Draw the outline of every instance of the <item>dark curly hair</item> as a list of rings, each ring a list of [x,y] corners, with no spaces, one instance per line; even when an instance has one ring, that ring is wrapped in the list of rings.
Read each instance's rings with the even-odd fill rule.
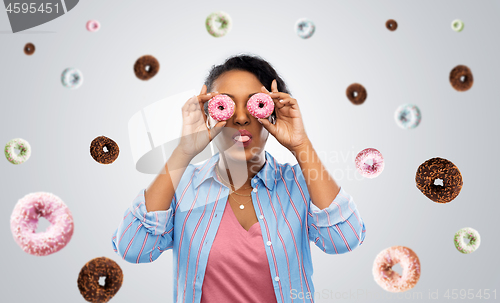
[[[233,70],[238,70],[247,71],[255,75],[260,82],[265,86],[268,91],[271,91],[271,85],[273,80],[276,79],[278,91],[286,93],[291,95],[291,94],[286,84],[273,67],[267,61],[256,55],[251,55],[241,54],[230,57],[221,65],[213,65],[204,83],[207,87],[207,92],[211,92],[214,81],[225,72]],[[207,116],[208,116],[208,101],[204,105],[204,109]],[[276,117],[276,113],[274,110],[270,117],[275,121]]]

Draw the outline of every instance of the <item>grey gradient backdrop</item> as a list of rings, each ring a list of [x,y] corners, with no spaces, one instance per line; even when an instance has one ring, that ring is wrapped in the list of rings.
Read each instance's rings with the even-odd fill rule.
[[[420,257],[422,274],[418,284],[408,294],[423,297],[417,301],[428,302],[429,293],[438,291],[439,299],[450,289],[494,290],[500,284],[497,225],[498,211],[498,164],[495,159],[498,148],[498,81],[500,42],[499,1],[308,1],[170,1],[82,1],[71,11],[58,19],[26,31],[12,35],[6,12],[0,12],[0,95],[2,106],[0,113],[0,143],[20,136],[32,145],[32,156],[25,164],[14,166],[6,160],[0,161],[2,196],[0,223],[2,302],[85,302],[78,291],[76,280],[81,267],[92,258],[105,256],[117,261],[125,274],[123,286],[111,302],[172,302],[172,252],[168,251],[152,264],[130,265],[113,252],[110,239],[124,212],[140,189],[148,186],[155,176],[135,171],[127,131],[129,118],[142,108],[165,97],[191,89],[199,91],[210,67],[221,63],[228,56],[242,52],[260,55],[271,63],[288,84],[301,109],[307,133],[324,162],[339,184],[353,196],[367,229],[365,243],[345,255],[327,255],[311,243],[315,289],[323,295],[316,302],[352,301],[361,302],[383,302],[387,300],[351,295],[359,290],[378,296],[389,295],[373,281],[372,267],[375,256],[383,249],[396,245],[410,246]],[[26,194],[38,191],[52,192],[62,198],[73,213],[75,228],[72,241],[60,252],[44,257],[31,256],[22,251],[13,240],[10,229],[10,216],[16,202]],[[416,188],[414,180],[417,167],[426,159],[442,156],[457,165],[462,173],[464,185],[460,195],[450,203],[442,205],[430,201]],[[376,179],[363,179],[354,169],[354,156],[368,146],[382,151],[386,164],[384,172]],[[110,137],[120,145],[120,155],[112,165],[97,164],[89,154],[89,143],[100,134]],[[424,116],[419,127],[413,130],[400,130],[393,119],[394,110],[402,103],[416,103]],[[483,243],[477,251],[469,255],[460,254],[453,245],[453,234],[465,226],[479,231]],[[227,12],[233,18],[233,30],[221,39],[210,36],[204,26],[206,15],[219,10]],[[160,72],[150,81],[141,81],[132,73],[135,60],[146,53],[155,56],[161,64]],[[460,63],[471,67],[475,84],[468,92],[458,92],[452,88],[448,79],[451,69]],[[84,76],[84,84],[76,90],[65,89],[60,82],[61,72],[68,67],[80,68]],[[365,85],[369,96],[363,105],[353,106],[344,95],[347,86],[355,82]],[[308,17],[316,24],[316,32],[310,39],[302,40],[294,33],[294,22],[301,17]],[[270,135],[267,148],[281,162],[297,163]],[[91,19],[99,20],[103,28],[93,34],[85,30],[85,23]],[[464,21],[466,27],[458,34],[451,29],[451,21],[458,18]],[[27,41],[36,44],[36,54],[27,57],[22,50]],[[387,19],[397,19],[398,29],[392,33],[384,27]],[[171,123],[180,123],[180,114]]]

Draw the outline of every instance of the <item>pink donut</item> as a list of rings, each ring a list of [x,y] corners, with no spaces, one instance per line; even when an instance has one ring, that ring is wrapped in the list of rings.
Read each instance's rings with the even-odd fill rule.
[[[209,115],[215,120],[220,121],[224,121],[228,119],[233,115],[235,108],[235,104],[233,100],[229,96],[225,95],[218,94],[209,100],[208,107]]]
[[[72,236],[74,227],[73,220],[71,213],[67,207],[60,198],[50,193],[42,192],[37,192],[26,195],[18,201],[11,216],[11,230],[14,238],[18,245],[27,253],[37,256],[45,256],[56,252],[62,249],[70,240]],[[39,217],[45,217],[51,224],[44,232],[36,233]]]
[[[251,115],[257,118],[266,118],[271,115],[274,109],[274,103],[272,99],[268,94],[262,93],[257,93],[250,98],[247,103],[247,108]]]
[[[96,20],[89,20],[86,25],[87,30],[91,32],[94,32],[99,30],[100,28],[100,23]]]
[[[402,246],[393,246],[380,252],[375,259],[372,271],[376,282],[385,290],[391,292],[404,292],[414,287],[420,278],[420,262],[418,256],[409,248]],[[392,266],[396,265],[399,262],[403,270],[402,277],[397,272],[392,270]]]
[[[356,157],[355,162],[356,167],[359,173],[363,176],[369,178],[374,178],[378,176],[383,171],[384,167],[384,160],[382,154],[377,150],[373,148],[366,148],[359,153]],[[372,165],[365,163],[365,162],[370,159],[372,160]]]

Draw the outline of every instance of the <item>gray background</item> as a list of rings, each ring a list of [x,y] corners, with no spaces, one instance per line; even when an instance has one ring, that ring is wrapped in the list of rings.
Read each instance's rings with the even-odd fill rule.
[[[92,258],[106,256],[118,262],[124,272],[124,283],[112,302],[172,302],[172,252],[168,251],[152,264],[130,265],[113,252],[110,239],[124,212],[140,189],[147,187],[155,176],[140,173],[135,170],[128,138],[128,119],[142,108],[165,97],[191,89],[199,91],[210,67],[223,62],[228,56],[242,52],[257,54],[268,60],[288,84],[301,109],[307,133],[324,162],[341,186],[353,196],[367,229],[366,240],[362,246],[345,255],[326,255],[311,242],[315,289],[323,295],[317,302],[349,301],[364,302],[383,302],[387,300],[351,295],[359,290],[378,296],[390,295],[373,281],[372,267],[375,256],[383,249],[397,245],[409,246],[420,258],[422,274],[418,284],[405,294],[422,295],[417,301],[431,301],[429,293],[438,291],[439,300],[450,289],[492,290],[499,285],[498,232],[494,221],[499,210],[496,152],[498,148],[498,82],[500,38],[499,1],[307,1],[175,1],[82,1],[67,15],[32,29],[12,35],[6,12],[0,13],[0,94],[2,106],[0,113],[0,143],[19,137],[26,139],[32,146],[32,156],[25,164],[14,166],[6,160],[0,161],[2,191],[0,241],[3,245],[0,259],[2,302],[85,302],[78,291],[76,280],[81,267]],[[32,256],[22,251],[13,240],[10,229],[10,215],[18,199],[36,190],[51,192],[62,198],[73,213],[75,229],[72,241],[59,252],[45,257]],[[442,205],[427,199],[415,186],[415,171],[421,163],[432,157],[443,157],[457,165],[463,175],[464,185],[460,195],[450,203]],[[363,179],[354,169],[354,156],[366,147],[376,148],[384,155],[386,168],[376,179]],[[110,137],[120,145],[120,155],[112,165],[97,164],[89,154],[89,143],[100,134]],[[424,116],[419,127],[413,130],[399,129],[393,118],[394,110],[402,103],[416,103]],[[453,233],[464,227],[472,227],[480,233],[483,244],[471,255],[460,254],[453,245]],[[215,39],[206,32],[204,22],[209,13],[220,10],[227,12],[233,18],[233,28],[227,36]],[[135,60],[146,53],[155,56],[161,64],[159,73],[149,81],[141,81],[132,73]],[[459,64],[468,65],[474,76],[474,85],[468,92],[457,92],[448,81],[450,70]],[[80,68],[84,76],[84,84],[76,90],[65,89],[60,82],[61,72],[68,67]],[[345,96],[346,87],[355,81],[364,85],[369,96],[363,105],[353,106]],[[302,17],[310,18],[316,24],[316,32],[310,39],[302,40],[294,32],[295,21]],[[270,137],[267,148],[280,162],[296,163],[291,155]],[[91,33],[84,28],[89,19],[98,19],[102,26],[99,32]],[[457,18],[464,21],[466,27],[459,34],[451,29],[451,22]],[[27,57],[22,50],[27,41],[36,44],[36,53]],[[393,33],[384,27],[387,19],[396,19],[399,28]],[[165,118],[180,124],[180,113],[165,113]]]

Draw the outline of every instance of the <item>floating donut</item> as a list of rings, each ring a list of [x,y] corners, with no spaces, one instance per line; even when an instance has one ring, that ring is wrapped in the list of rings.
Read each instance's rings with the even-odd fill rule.
[[[208,33],[214,37],[221,37],[227,34],[231,30],[232,26],[232,20],[230,16],[226,13],[222,11],[217,12],[213,12],[207,17],[205,22]],[[216,25],[216,22],[220,23],[220,27]]]
[[[154,57],[150,55],[145,55],[137,59],[137,60],[134,65],[134,70],[135,74],[139,79],[144,80],[148,80],[155,76],[158,73],[159,69],[159,64],[158,60]]]
[[[16,138],[9,141],[6,145],[4,151],[6,157],[9,162],[13,164],[21,164],[25,162],[30,158],[31,152],[31,147],[29,143],[25,140],[20,138]],[[15,149],[19,149],[19,154],[15,153]]]
[[[373,148],[367,148],[358,153],[355,159],[355,164],[358,171],[362,176],[369,178],[374,178],[381,174],[384,168],[384,160],[382,154],[377,150]],[[369,160],[372,160],[372,164],[365,163]]]
[[[120,289],[123,281],[123,273],[119,265],[111,259],[104,257],[98,257],[100,258],[95,258],[85,264],[80,271],[77,281],[79,291],[86,301],[96,303],[104,303],[109,301]],[[99,284],[99,279],[105,276],[104,285]]]
[[[86,29],[91,32],[95,32],[99,30],[100,28],[100,23],[96,20],[89,20],[86,24]]]
[[[358,83],[354,83],[347,87],[346,94],[347,98],[355,105],[358,105],[363,104],[367,97],[367,93],[366,89],[360,84]]]
[[[412,129],[418,126],[421,120],[421,114],[419,109],[416,105],[410,104],[403,104],[396,109],[394,117],[398,126],[404,129]]]
[[[468,227],[460,229],[455,235],[454,238],[454,244],[458,251],[464,254],[468,254],[474,252],[480,245],[480,236],[478,232],[471,228]],[[471,241],[468,243],[464,243],[466,238]]]
[[[78,69],[72,68],[68,68],[63,71],[61,78],[62,82],[62,83],[65,87],[73,89],[75,89],[81,86],[83,82],[83,77],[82,73]]]
[[[460,192],[463,185],[462,176],[457,166],[455,166],[451,161],[437,157],[426,161],[419,166],[417,170],[415,179],[417,188],[427,197],[431,200],[438,203],[448,203],[457,197]],[[436,185],[435,182],[438,178],[442,180],[442,185]]]
[[[215,120],[220,121],[224,121],[229,119],[234,113],[235,107],[235,103],[229,96],[225,95],[218,94],[212,98],[208,102],[208,111],[210,116]]]
[[[376,256],[372,270],[376,283],[385,290],[391,292],[404,292],[414,287],[417,283],[420,277],[421,269],[419,258],[410,248],[402,246],[393,246],[382,251]],[[391,268],[398,263],[400,263],[402,270],[402,276]]]
[[[386,28],[390,30],[391,31],[395,31],[397,29],[398,25],[398,24],[395,20],[391,19],[390,19],[386,21]]]
[[[30,43],[27,43],[24,48],[24,53],[27,55],[31,55],[35,52],[35,48],[34,44]]]
[[[473,76],[471,71],[467,66],[463,65],[459,65],[452,69],[450,73],[449,80],[453,88],[457,90],[458,91],[466,91],[468,90],[472,87],[473,83]]]
[[[269,117],[273,113],[274,109],[274,102],[272,98],[268,94],[262,93],[257,93],[250,98],[247,103],[247,109],[250,113],[253,116],[260,119]]]
[[[42,192],[37,192],[26,195],[18,201],[11,215],[11,229],[15,242],[27,253],[37,256],[45,256],[57,252],[67,245],[73,234],[74,225],[72,215],[70,211],[60,198],[50,193]],[[51,224],[44,232],[36,233],[39,217],[45,217]]]
[[[295,26],[295,30],[298,36],[301,38],[305,39],[309,38],[313,35],[315,31],[315,27],[314,23],[306,18],[301,18],[296,21]]]
[[[461,32],[462,31],[464,27],[464,23],[461,20],[457,19],[455,20],[453,20],[451,24],[452,29],[457,32]]]
[[[90,148],[90,153],[93,159],[97,162],[103,164],[110,164],[114,162],[117,158],[119,154],[119,147],[117,143],[111,139],[107,137],[103,136],[99,136],[94,139],[91,143]]]

